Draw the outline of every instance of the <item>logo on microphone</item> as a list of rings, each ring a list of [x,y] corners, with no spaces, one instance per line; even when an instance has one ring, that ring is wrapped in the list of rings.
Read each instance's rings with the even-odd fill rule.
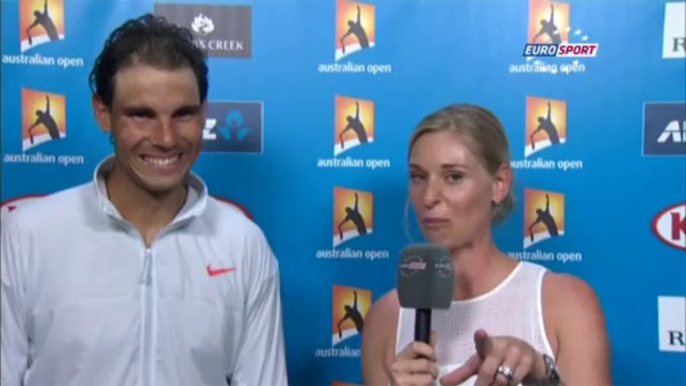
[[[416,255],[412,255],[407,257],[405,261],[404,261],[399,264],[399,274],[403,277],[411,277],[417,274],[426,270],[428,263],[420,256]]]
[[[564,195],[560,193],[530,189],[525,189],[524,222],[524,234],[523,245],[525,249],[549,239],[563,236],[565,229],[564,223],[565,219],[564,202]]]

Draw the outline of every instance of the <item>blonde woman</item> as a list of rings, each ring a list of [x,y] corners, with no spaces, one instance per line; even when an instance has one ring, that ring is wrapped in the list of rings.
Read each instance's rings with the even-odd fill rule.
[[[603,312],[593,290],[581,279],[565,274],[554,273],[539,265],[514,259],[500,251],[493,241],[492,226],[506,217],[513,206],[512,186],[513,174],[510,165],[508,140],[499,120],[485,108],[469,105],[452,105],[431,114],[419,123],[409,143],[409,199],[426,240],[450,249],[456,276],[453,302],[449,310],[434,311],[433,316],[431,345],[413,341],[414,311],[400,308],[395,289],[386,294],[374,304],[367,316],[362,342],[362,364],[364,384],[406,386],[429,385],[530,385],[611,386],[608,343]]]

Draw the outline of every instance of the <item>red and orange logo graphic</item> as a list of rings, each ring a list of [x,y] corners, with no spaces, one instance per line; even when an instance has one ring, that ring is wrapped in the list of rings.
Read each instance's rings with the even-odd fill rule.
[[[565,43],[569,41],[570,21],[570,4],[559,2],[551,2],[543,0],[529,0],[528,43]]]
[[[343,0],[337,0],[336,17],[336,25],[335,60],[337,61],[349,55],[362,50],[375,47],[375,8],[373,5],[362,3]]]
[[[525,156],[528,157],[535,153],[552,146],[566,143],[567,137],[567,104],[565,101],[548,99],[530,96],[526,98],[525,147]]]
[[[22,116],[22,152],[48,141],[61,139],[66,137],[66,98],[64,95],[28,89],[21,89]]]
[[[362,333],[366,316],[372,304],[372,294],[370,290],[358,288],[335,285],[333,286],[332,309],[332,347],[349,338],[353,337]]]
[[[565,228],[564,223],[565,219],[564,200],[564,195],[556,192],[529,189],[525,189],[524,206],[524,234],[523,245],[525,249],[547,239],[555,237],[563,236]]]
[[[333,248],[349,240],[362,236],[372,234],[374,225],[373,216],[373,194],[365,191],[355,190],[339,187],[335,187],[333,201]]]
[[[65,36],[64,9],[64,0],[20,0],[19,9],[19,30],[21,53],[40,45],[54,41],[63,40]]]
[[[360,99],[337,95],[335,98],[334,119],[334,155],[336,156],[355,147],[374,142],[375,126],[375,109],[373,101]]]

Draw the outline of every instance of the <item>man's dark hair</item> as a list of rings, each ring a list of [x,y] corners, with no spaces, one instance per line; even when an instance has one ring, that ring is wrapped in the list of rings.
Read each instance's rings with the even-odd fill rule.
[[[140,17],[128,20],[112,32],[106,40],[102,51],[96,59],[89,78],[89,84],[92,92],[98,95],[107,106],[111,107],[114,94],[114,79],[117,72],[123,68],[137,63],[150,65],[162,69],[174,70],[184,67],[190,67],[196,76],[201,102],[205,101],[208,91],[208,70],[206,62],[206,53],[196,46],[193,41],[193,36],[190,30],[178,26],[167,21],[164,17],[153,15],[148,13]]]

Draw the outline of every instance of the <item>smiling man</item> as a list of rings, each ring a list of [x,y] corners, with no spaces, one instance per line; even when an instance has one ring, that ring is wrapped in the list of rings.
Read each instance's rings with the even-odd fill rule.
[[[210,197],[204,182],[190,170],[201,150],[208,89],[206,55],[194,45],[191,33],[151,14],[126,22],[111,34],[96,61],[90,79],[93,90],[92,105],[97,122],[110,136],[115,152],[96,167],[92,182],[47,196],[16,209],[3,220],[1,231],[2,324],[1,329],[1,382],[3,386],[65,385],[76,386],[111,385],[287,385],[277,262],[261,229],[237,208]]]

